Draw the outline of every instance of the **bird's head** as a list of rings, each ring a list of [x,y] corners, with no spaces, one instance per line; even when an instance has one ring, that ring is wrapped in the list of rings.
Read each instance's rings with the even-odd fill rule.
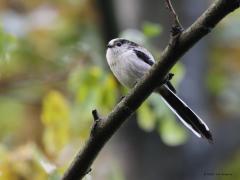
[[[133,49],[139,45],[131,41],[121,38],[115,38],[117,39],[112,39],[108,44],[107,46],[108,50],[107,48],[107,53],[111,54],[111,56],[119,56],[124,53],[128,51]]]

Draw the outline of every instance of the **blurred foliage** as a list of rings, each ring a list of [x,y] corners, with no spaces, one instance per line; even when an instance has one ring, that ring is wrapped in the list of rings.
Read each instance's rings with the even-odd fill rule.
[[[152,110],[149,103],[145,102],[141,105],[141,106],[137,113],[138,118],[137,116],[139,126],[146,131],[151,131],[155,128],[156,120],[156,116]]]
[[[117,90],[116,83],[113,77],[104,70],[105,63],[103,42],[97,21],[98,15],[92,1],[57,1],[49,3],[49,1],[28,1],[15,2],[1,1],[0,6],[2,10],[1,15],[0,44],[0,128],[1,147],[0,158],[0,179],[58,179],[76,152],[84,143],[89,134],[90,127],[92,122],[91,110],[96,107],[105,114],[116,104]]]
[[[0,137],[2,141],[2,142],[9,143],[15,138],[17,138],[13,136],[17,136],[16,132],[15,135],[13,132],[15,132],[21,127],[21,123],[23,123],[24,113],[24,106],[18,101],[14,99],[4,97],[0,97],[0,113],[1,117],[0,124]]]
[[[0,174],[1,179],[12,180],[24,179],[28,180],[33,179],[39,180],[48,179],[52,180],[56,179],[60,179],[59,178],[55,171],[56,167],[46,160],[46,157],[40,152],[38,147],[32,143],[28,143],[26,144],[18,147],[14,150],[6,149],[8,148],[1,145],[0,148],[0,156],[1,160],[0,167],[1,176]]]
[[[88,137],[91,125],[92,125],[92,118],[91,111],[95,108],[99,109],[103,115],[106,115],[112,108],[116,103],[117,93],[117,85],[112,75],[110,74],[106,74],[101,68],[97,67],[90,67],[83,70],[77,69],[70,74],[68,83],[70,91],[74,94],[74,100],[72,106],[72,114],[71,112],[72,120],[72,132],[76,136],[80,137],[85,140]]]
[[[219,174],[220,174],[217,179],[220,180],[235,180],[240,179],[240,174],[239,170],[240,164],[240,152],[239,152],[235,154],[234,153],[233,157],[230,158],[230,160],[226,160],[229,162],[225,162],[225,163],[222,168],[218,170]]]
[[[44,126],[43,139],[44,144],[47,152],[52,155],[57,155],[59,150],[60,150],[69,142],[70,128],[70,123],[69,125],[70,119],[70,115],[69,108],[66,101],[62,95],[62,94],[57,91],[50,91],[47,95],[43,100],[42,118],[42,122]]]
[[[209,89],[212,94],[212,96],[215,100],[216,104],[216,110],[220,116],[234,116],[239,114],[240,98],[239,100],[240,92],[239,78],[240,76],[240,65],[239,61],[240,57],[240,34],[239,30],[240,26],[239,20],[240,16],[240,10],[238,10],[228,16],[228,18],[224,19],[216,30],[216,36],[214,36],[214,43],[212,44],[212,48],[210,52],[210,68],[209,68],[206,81]]]
[[[142,29],[145,36],[149,37],[149,38],[157,36],[159,36],[162,31],[162,27],[158,24],[153,23],[149,22],[144,22],[146,23],[143,23]]]
[[[4,32],[2,27],[0,27],[0,64],[2,61],[6,61],[9,60],[10,57],[9,56],[16,47],[16,40],[13,35],[12,37],[9,33]]]

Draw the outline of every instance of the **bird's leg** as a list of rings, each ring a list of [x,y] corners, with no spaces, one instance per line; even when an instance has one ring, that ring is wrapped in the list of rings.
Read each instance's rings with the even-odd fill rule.
[[[175,75],[173,73],[169,73],[166,77],[163,82],[164,85],[165,83],[172,92],[176,93],[176,90],[170,81],[173,77]]]

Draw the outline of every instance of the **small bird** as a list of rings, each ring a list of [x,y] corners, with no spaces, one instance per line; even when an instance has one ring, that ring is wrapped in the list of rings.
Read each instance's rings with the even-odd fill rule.
[[[155,62],[154,58],[148,50],[136,43],[122,38],[117,38],[110,41],[107,46],[106,58],[111,70],[120,83],[125,86],[132,89],[135,85],[144,75],[151,67]],[[167,81],[160,87],[155,90],[155,92],[159,93],[164,101],[167,105],[176,115],[186,127],[190,129],[195,135],[201,138],[206,138],[210,143],[214,142],[210,131],[207,125],[180,99],[176,94],[175,90],[169,80],[165,80]]]

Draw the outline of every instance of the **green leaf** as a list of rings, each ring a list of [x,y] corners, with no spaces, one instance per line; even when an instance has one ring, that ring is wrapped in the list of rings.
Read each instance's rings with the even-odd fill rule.
[[[24,109],[25,111],[23,104],[17,100],[13,98],[2,97],[1,95],[0,100],[0,138],[8,137],[18,133],[18,131],[16,130],[20,129],[22,124],[24,124]]]
[[[211,93],[216,94],[217,94],[217,95],[221,93],[221,91],[225,88],[228,81],[227,77],[222,73],[218,72],[210,72],[208,75],[207,81],[207,85]]]
[[[158,24],[157,24],[150,22],[145,22],[144,24],[143,22],[142,28],[144,35],[150,38],[155,37],[161,34],[162,30],[162,27]]]
[[[10,58],[11,52],[14,51],[17,45],[17,41],[16,41],[15,37],[14,37],[7,33],[3,31],[2,27],[0,25],[0,61],[3,60],[9,60]]]
[[[185,72],[185,68],[183,64],[179,63],[178,63],[171,69],[171,73],[173,73],[175,75],[171,81],[174,85],[174,86],[178,86],[179,84],[182,80],[184,76]]]
[[[159,132],[164,143],[165,143],[170,146],[177,146],[182,144],[186,142],[187,138],[187,134],[185,130],[185,129],[176,122],[174,117],[173,116],[170,118],[166,118],[162,120],[160,125],[159,128]]]
[[[231,157],[230,161],[226,162],[223,166],[224,167],[219,168],[219,169],[216,173],[228,174],[229,175],[225,175],[219,176],[219,180],[233,180],[240,179],[240,175],[239,171],[240,167],[240,152],[238,151],[237,153],[232,156],[234,157]]]
[[[155,122],[156,118],[153,111],[152,110],[147,102],[144,102],[141,106],[137,113],[138,119],[138,123],[140,127],[146,131],[151,131],[153,130],[155,126]]]
[[[112,108],[116,102],[117,92],[117,85],[113,76],[109,74],[107,75],[105,75],[105,77],[102,83],[101,82],[102,86],[100,85],[97,86],[100,87],[98,93],[98,98],[99,98],[98,102],[99,104],[102,108],[104,112],[102,113],[108,113]]]

